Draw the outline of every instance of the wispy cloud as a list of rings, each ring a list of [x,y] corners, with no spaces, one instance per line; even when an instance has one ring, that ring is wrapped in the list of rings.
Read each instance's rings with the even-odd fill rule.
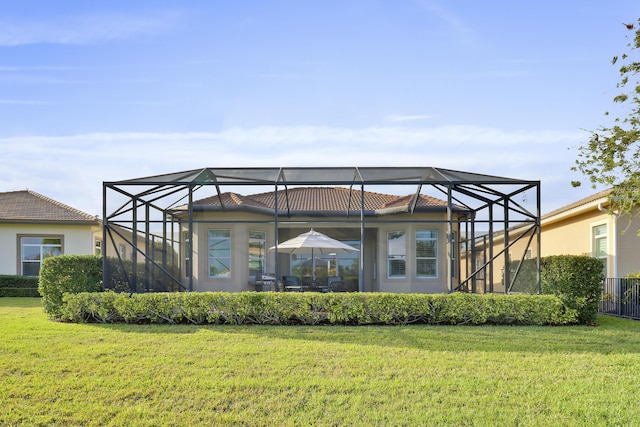
[[[33,105],[52,105],[53,103],[48,101],[30,100],[5,99],[0,99],[0,105],[26,105],[24,106]]]
[[[142,16],[134,16],[111,13],[103,13],[87,15],[65,17],[55,21],[0,20],[0,46],[13,46],[39,44],[90,45],[141,36],[158,34],[165,31],[174,25],[179,15],[174,13],[159,13]]]
[[[513,131],[486,127],[454,126],[411,128],[387,126],[354,129],[314,126],[274,127],[231,128],[215,132],[187,132],[165,133],[142,132],[96,133],[53,136],[17,136],[0,138],[1,168],[12,172],[0,181],[0,192],[28,187],[46,193],[50,189],[66,195],[61,201],[93,214],[100,212],[102,182],[209,167],[286,166],[431,166],[524,179],[540,179],[550,198],[571,181],[567,176],[575,158],[567,148],[575,145],[586,136],[580,131],[570,132],[518,130]]]
[[[434,118],[434,115],[419,114],[417,115],[390,115],[385,117],[385,121],[392,122],[399,122],[420,121]]]
[[[444,7],[438,2],[431,0],[413,0],[416,4],[437,18],[446,25],[447,28],[461,40],[465,42],[470,42],[469,38],[472,33],[472,31],[459,16],[454,13],[449,9]]]

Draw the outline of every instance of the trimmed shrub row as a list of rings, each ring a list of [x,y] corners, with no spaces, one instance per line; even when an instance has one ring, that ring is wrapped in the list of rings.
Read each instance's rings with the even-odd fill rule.
[[[485,325],[558,325],[577,324],[577,310],[567,309],[559,298],[551,295],[489,295],[457,293],[451,294],[328,293],[300,293],[254,292],[229,293],[221,292],[127,294],[108,292],[65,294],[58,318],[63,321],[108,323],[215,324],[306,325],[395,325],[408,324]]]
[[[14,275],[0,275],[0,297],[39,297],[40,295],[38,291],[38,278],[34,277]]]

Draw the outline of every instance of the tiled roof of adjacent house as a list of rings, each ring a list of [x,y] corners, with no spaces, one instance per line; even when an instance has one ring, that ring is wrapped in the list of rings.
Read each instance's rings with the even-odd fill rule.
[[[45,222],[68,223],[99,223],[99,220],[95,217],[29,190],[20,190],[22,191],[0,192],[0,222],[24,222],[41,223]]]
[[[361,190],[351,190],[340,187],[297,187],[286,190],[278,190],[277,195],[279,209],[289,209],[293,211],[356,211],[360,209],[361,203]],[[234,193],[222,193],[220,199],[217,195],[202,199],[194,202],[194,206],[202,206],[219,207],[221,197],[223,206],[248,207],[267,209],[274,209],[276,192],[268,192],[245,196]],[[391,208],[411,207],[414,195],[398,196],[364,191],[364,209],[372,211]],[[422,208],[446,208],[448,202],[424,195],[420,195],[416,206]]]
[[[569,204],[543,215],[541,219],[544,220],[555,216],[589,204],[596,201],[600,200],[604,200],[608,197],[612,190],[613,189],[606,189]]]

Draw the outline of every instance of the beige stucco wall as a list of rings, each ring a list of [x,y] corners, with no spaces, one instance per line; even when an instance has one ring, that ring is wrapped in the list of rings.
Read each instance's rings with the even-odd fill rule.
[[[446,292],[448,271],[447,252],[447,225],[443,223],[420,224],[407,222],[381,223],[369,223],[365,222],[364,279],[365,291],[435,293]],[[230,212],[216,214],[216,220],[229,220],[234,222],[217,224],[196,222],[206,217],[201,213],[194,213],[193,234],[194,255],[192,260],[193,270],[193,291],[228,291],[232,292],[254,290],[248,270],[248,230],[265,231],[268,248],[275,245],[275,228],[273,223],[264,223],[273,217],[249,213]],[[280,222],[278,240],[282,242],[312,228],[337,239],[352,238],[360,239],[360,221],[348,223],[339,222],[333,223],[320,222],[315,218],[296,218],[297,223]],[[230,278],[210,278],[208,272],[208,230],[216,228],[229,229],[231,233],[232,257]],[[415,231],[422,229],[438,229],[438,277],[433,279],[417,278],[415,272]],[[401,279],[387,278],[387,232],[404,230],[406,234],[407,256],[406,277]],[[392,220],[442,219],[444,214],[424,214],[422,215],[394,215]],[[289,274],[288,254],[280,254],[278,268],[280,276]],[[276,272],[276,260],[274,251],[268,251],[266,262],[268,272]],[[183,260],[183,273],[184,285],[189,286]],[[182,233],[187,231],[187,224],[183,223]],[[186,252],[186,247],[182,241],[182,254]],[[454,287],[459,282],[457,277],[453,281]],[[212,218],[211,214],[206,218]]]
[[[53,225],[31,224],[0,224],[0,274],[10,274],[8,275],[20,274],[20,245],[18,237],[27,235],[38,236],[62,236],[63,254],[70,255],[89,255],[94,253],[94,232],[100,227],[87,225]]]
[[[617,223],[615,227],[617,230],[616,236],[617,256],[617,277],[624,277],[629,274],[640,272],[640,236],[637,234],[640,229],[640,223],[639,210],[636,210],[632,216],[624,215],[617,218]]]

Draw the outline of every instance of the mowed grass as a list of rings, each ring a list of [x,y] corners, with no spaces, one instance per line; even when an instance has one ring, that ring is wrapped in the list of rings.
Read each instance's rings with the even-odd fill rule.
[[[601,316],[597,327],[477,327],[467,326],[333,327],[194,326],[65,324],[47,320],[39,299],[0,297],[0,425],[167,426],[207,425],[286,426],[416,426],[420,425],[483,426],[587,426],[640,425],[640,322]]]

